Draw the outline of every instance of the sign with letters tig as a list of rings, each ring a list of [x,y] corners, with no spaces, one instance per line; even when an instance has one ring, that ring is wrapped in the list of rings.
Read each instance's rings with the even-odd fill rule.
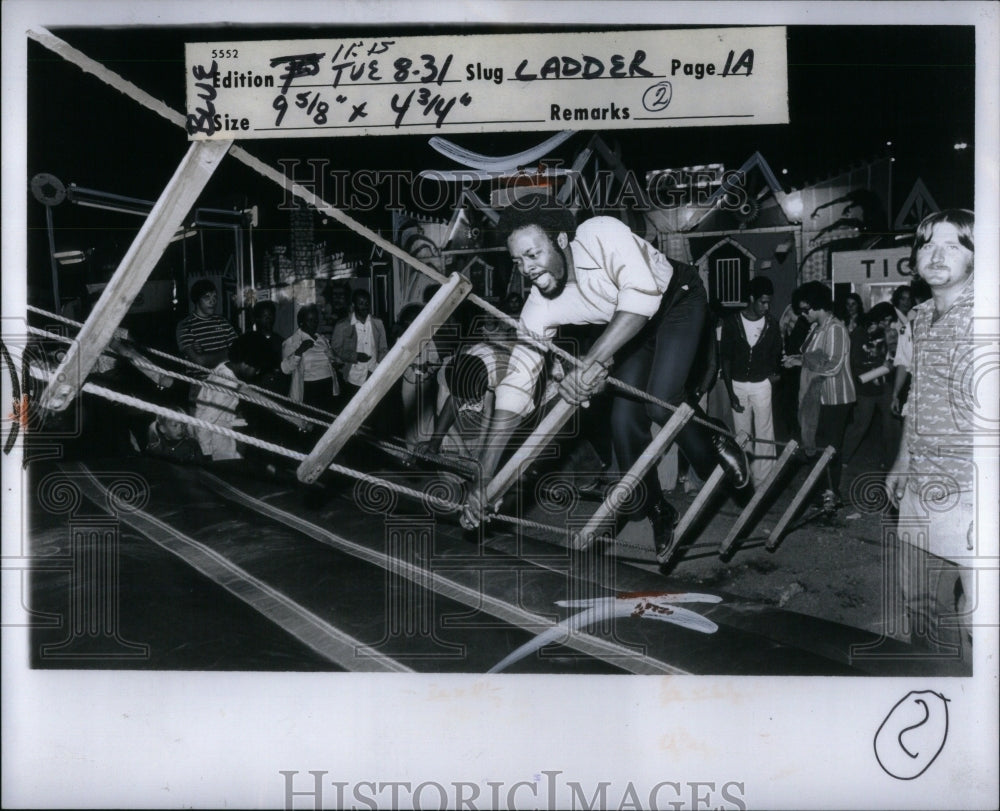
[[[339,135],[633,128],[788,123],[786,34],[784,27],[737,28],[413,37],[360,37],[348,39],[186,43],[187,127],[190,139],[308,137]]]
[[[911,249],[907,246],[893,248],[835,252],[832,256],[832,274],[834,283],[851,283],[857,288],[866,285],[881,283],[909,284],[913,278],[913,273],[909,265]]]

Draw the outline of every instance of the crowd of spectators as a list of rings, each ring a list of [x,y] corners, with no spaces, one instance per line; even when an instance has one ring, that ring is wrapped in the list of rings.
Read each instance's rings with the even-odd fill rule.
[[[864,462],[887,471],[898,453],[912,354],[910,319],[914,305],[930,296],[918,277],[866,311],[864,300],[855,291],[835,299],[827,283],[812,281],[797,288],[779,318],[772,310],[774,284],[765,276],[750,280],[743,309],[712,309],[702,341],[710,346],[698,355],[687,384],[690,402],[700,402],[709,416],[739,436],[746,434],[752,484],[759,489],[771,474],[782,442],[795,438],[808,460],[830,445],[834,451],[819,501],[832,511],[842,506],[841,471],[863,451]],[[421,311],[434,288],[429,288],[423,302],[405,305],[390,329],[371,313],[371,293],[341,280],[329,282],[315,304],[302,305],[295,314],[296,329],[287,337],[276,330],[277,306],[272,300],[257,301],[250,312],[251,323],[242,335],[218,312],[219,292],[212,280],[201,279],[190,287],[190,313],[176,325],[176,347],[180,356],[208,370],[192,373],[207,385],[174,386],[166,403],[201,419],[300,449],[312,448],[328,421],[345,407]],[[444,329],[422,344],[415,360],[364,426],[371,437],[401,440],[410,451],[457,451],[474,458],[482,442],[482,425],[517,336],[507,322],[462,305]],[[135,446],[185,462],[242,458],[246,446],[208,431],[146,419],[139,431],[133,418],[127,424]],[[601,422],[610,418],[597,396],[578,435],[590,446],[584,456],[592,467],[611,468],[615,460]],[[303,405],[300,420],[266,407],[260,396],[241,397],[248,385]],[[541,404],[567,370],[550,358],[535,398]],[[698,477],[678,450],[671,451],[679,469],[667,489],[679,479],[697,487]],[[512,292],[499,302],[502,310],[516,319],[525,301],[519,293]],[[565,338],[565,347],[579,354],[590,339],[584,329]],[[139,355],[131,345],[119,343],[111,348],[128,361]],[[163,393],[173,382],[144,373]]]

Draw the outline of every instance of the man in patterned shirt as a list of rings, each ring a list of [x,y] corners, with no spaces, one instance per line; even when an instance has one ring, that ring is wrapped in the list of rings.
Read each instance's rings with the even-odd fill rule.
[[[498,225],[517,270],[529,279],[533,287],[521,311],[518,338],[507,372],[496,391],[495,411],[489,430],[489,440],[480,459],[484,475],[479,490],[469,494],[462,517],[463,527],[476,527],[483,519],[486,489],[507,444],[524,415],[532,411],[532,392],[545,360],[529,342],[531,335],[553,339],[559,326],[571,324],[606,325],[577,367],[567,372],[559,386],[560,397],[573,404],[584,404],[603,387],[613,361],[618,379],[668,403],[678,406],[687,397],[686,384],[697,358],[707,316],[707,297],[695,268],[669,260],[650,243],[634,234],[622,221],[609,217],[593,217],[576,226],[572,213],[548,201],[505,208]],[[667,408],[616,394],[611,405],[610,432],[618,465],[623,472],[632,467],[651,440],[651,423],[665,424],[671,415]],[[700,476],[707,479],[716,464],[722,464],[734,486],[743,487],[750,481],[746,458],[732,440],[691,419],[678,435],[678,444]],[[678,514],[664,497],[654,468],[644,478],[640,497],[644,515],[651,521],[658,560],[665,560]]]
[[[899,585],[904,615],[902,633],[939,656],[958,657],[971,664],[971,625],[969,613],[976,606],[974,560],[977,554],[974,514],[975,469],[971,451],[974,444],[972,350],[974,311],[974,214],[957,208],[930,215],[919,224],[913,244],[912,261],[917,274],[929,284],[933,298],[917,307],[912,324],[913,356],[911,393],[904,410],[904,434],[899,454],[885,482],[889,497],[899,509],[898,531],[901,560]]]

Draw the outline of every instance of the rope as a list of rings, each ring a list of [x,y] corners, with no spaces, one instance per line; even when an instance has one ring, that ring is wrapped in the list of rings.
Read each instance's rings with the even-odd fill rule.
[[[285,409],[269,398],[257,397],[258,388],[244,382],[239,390],[219,384],[209,379],[198,379],[180,373],[163,369],[139,355],[124,355],[126,359],[139,369],[154,373],[159,376],[165,376],[209,390],[237,397],[270,409],[281,416],[294,420],[301,420],[321,425],[327,425],[320,420]],[[33,334],[65,343],[72,343],[74,339],[29,326],[28,331]],[[253,389],[248,392],[242,388]],[[105,351],[105,355],[110,353]]]
[[[245,444],[300,462],[307,458],[306,454],[192,416],[186,413],[162,406],[86,381],[81,389],[87,393],[158,416],[162,416],[194,427],[211,431]],[[384,487],[389,490],[452,513],[462,511],[464,504],[452,501],[331,462],[328,467],[332,472],[370,484]],[[489,516],[487,520],[562,536],[566,535],[566,529],[529,519],[496,513]],[[34,377],[49,382],[53,372],[32,366],[30,371]],[[616,538],[614,545],[648,552],[649,547],[622,541]],[[30,331],[66,341],[72,340],[29,326]],[[233,394],[232,390],[224,389],[226,393]]]
[[[310,405],[296,401],[291,398],[249,383],[245,383],[246,388],[264,395],[270,400],[281,401],[305,408],[327,417],[336,416]],[[157,356],[206,375],[210,375],[212,370],[184,358],[178,357],[151,347],[142,347],[144,352]],[[28,304],[28,311],[80,329],[85,325],[62,316]],[[203,386],[204,380],[193,380],[165,370],[158,370],[164,374]],[[126,330],[119,328],[115,334],[116,338],[134,343]]]
[[[81,390],[113,402],[177,421],[194,427],[211,431],[245,444],[300,462],[307,458],[306,454],[203,420],[167,407],[160,406],[86,381]],[[447,500],[433,494],[411,488],[331,462],[327,468],[335,473],[370,484],[379,486],[448,512],[458,512],[464,508],[464,504]],[[491,518],[499,522],[564,535],[565,529],[513,516],[495,515]],[[54,375],[51,371],[32,366],[30,371],[34,377],[49,382]]]
[[[239,397],[257,405],[270,409],[292,422],[303,421],[328,429],[337,415],[250,383],[241,383],[241,389],[236,391],[204,379],[186,376],[182,373],[162,368],[141,357],[135,358],[127,356],[128,360],[139,368],[208,389]],[[357,433],[372,445],[400,459],[419,458],[466,475],[472,475],[471,466],[458,459],[417,448],[410,449],[375,437],[366,429],[362,428]],[[142,346],[143,351],[209,375],[212,370],[190,361],[150,347]],[[79,329],[83,324],[28,304],[28,311],[38,314]],[[47,338],[71,344],[73,339],[29,326],[29,331]],[[286,402],[319,414],[322,418],[312,417],[307,414],[282,408],[278,401]],[[126,330],[118,328],[116,332],[116,338],[133,343]],[[262,398],[254,397],[253,393],[259,394]]]

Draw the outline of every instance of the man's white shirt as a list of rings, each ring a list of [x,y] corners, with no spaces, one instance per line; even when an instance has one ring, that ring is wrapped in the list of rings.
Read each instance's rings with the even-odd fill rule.
[[[371,373],[377,365],[375,354],[373,330],[370,316],[363,322],[359,321],[352,313],[351,323],[355,330],[357,341],[356,352],[368,354],[369,358],[367,362],[357,362],[352,364],[346,378],[352,385],[359,386],[365,383]]]
[[[763,332],[766,318],[760,318],[755,321],[751,321],[741,314],[740,316],[746,336],[748,345],[752,347],[756,344]]]
[[[522,310],[518,331],[519,342],[512,355],[508,373],[496,390],[496,409],[525,414],[532,410],[532,391],[543,364],[542,354],[524,342],[532,336],[552,339],[558,326],[570,324],[607,324],[618,310],[651,318],[659,308],[662,296],[672,279],[673,270],[667,258],[651,244],[636,235],[622,222],[610,217],[596,217],[581,223],[571,244],[575,278],[556,299],[547,299],[533,286]]]

